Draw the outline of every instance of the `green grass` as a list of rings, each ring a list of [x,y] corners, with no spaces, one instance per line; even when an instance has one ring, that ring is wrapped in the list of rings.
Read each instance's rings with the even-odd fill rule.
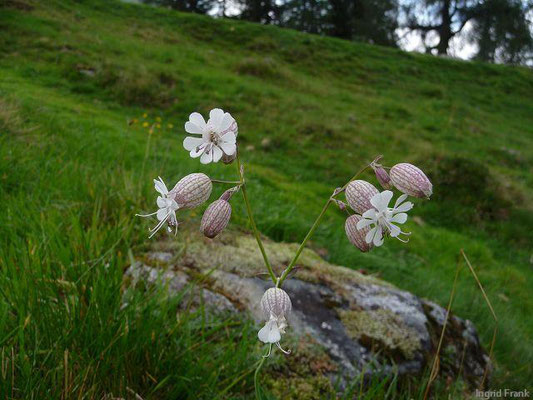
[[[392,241],[368,254],[361,254],[344,238],[343,215],[332,208],[310,245],[328,250],[328,260],[354,268],[364,268],[405,289],[445,305],[451,288],[459,248],[464,248],[486,288],[500,320],[495,356],[494,387],[525,388],[533,379],[532,269],[533,183],[533,73],[527,69],[448,60],[240,22],[215,20],[148,7],[98,1],[71,2],[18,0],[0,13],[0,205],[0,336],[1,356],[0,393],[7,398],[101,398],[105,395],[131,396],[130,389],[146,398],[253,397],[253,368],[261,353],[252,324],[235,316],[220,315],[208,322],[200,311],[175,315],[180,299],[167,299],[159,290],[124,289],[121,275],[133,256],[147,249],[147,222],[133,218],[134,213],[154,208],[152,178],[159,175],[172,184],[187,173],[200,170],[216,178],[235,179],[235,166],[202,166],[182,149],[183,125],[191,111],[206,113],[217,105],[231,112],[239,123],[239,141],[259,230],[276,240],[301,241],[330,192],[376,155],[384,153],[386,165],[409,160],[428,172],[434,183],[435,194],[430,202],[417,201],[412,213],[421,219],[407,223],[413,237],[407,245]],[[475,323],[486,348],[491,341],[493,322],[473,279],[465,270],[460,279],[454,311]],[[164,126],[151,135],[139,124],[127,125],[147,111],[150,124],[159,116]],[[244,205],[235,197],[232,223],[247,227]],[[377,386],[375,398],[381,398],[388,389]],[[128,296],[128,307],[121,308],[122,296]],[[199,213],[189,215],[197,222]]]

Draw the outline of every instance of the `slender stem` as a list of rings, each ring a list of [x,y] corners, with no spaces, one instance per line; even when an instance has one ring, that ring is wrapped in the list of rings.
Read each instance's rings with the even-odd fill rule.
[[[309,231],[300,245],[297,250],[295,255],[287,267],[282,274],[276,285],[279,288],[290,272],[294,267],[307,242],[311,237],[317,228],[326,212],[332,202],[334,197],[345,190],[349,183],[355,179],[371,165],[367,165],[359,170],[339,191],[335,191],[328,199],[321,212],[311,227]]]
[[[266,359],[266,357],[262,357],[262,358],[254,374],[254,384],[256,399],[259,400],[261,399],[260,393],[260,389],[258,383],[258,376],[259,372],[263,365]]]
[[[255,237],[259,248],[262,255],[270,276],[274,284],[278,281],[275,274],[269,261],[261,239],[260,234],[255,223],[252,212],[250,203],[248,197],[244,177],[242,171],[239,156],[237,152],[237,166],[239,173],[240,178],[241,190],[243,195],[243,199],[245,203],[249,220]]]
[[[242,183],[241,181],[231,181],[225,180],[211,179],[211,182],[216,183],[225,184],[229,184],[238,185]]]
[[[298,248],[294,257],[286,269],[285,269],[277,283],[277,287],[280,287],[283,282],[294,266],[297,261],[307,242],[313,234],[320,223],[327,210],[332,202],[331,196],[327,201],[323,208],[321,212],[315,221],[304,239]]]

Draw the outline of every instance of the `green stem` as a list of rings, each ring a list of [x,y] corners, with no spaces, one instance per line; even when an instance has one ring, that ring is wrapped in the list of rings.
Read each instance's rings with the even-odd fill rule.
[[[270,276],[274,284],[276,284],[277,280],[276,276],[269,261],[261,239],[260,234],[255,223],[252,212],[250,203],[247,194],[246,185],[242,171],[239,157],[238,152],[236,157],[239,174],[241,181],[241,189],[246,207],[249,220],[255,237],[259,248],[262,255]]]
[[[280,288],[283,282],[294,267],[299,257],[304,249],[307,242],[311,237],[314,233],[321,221],[327,210],[332,202],[334,197],[345,190],[349,183],[354,180],[371,165],[367,165],[356,173],[339,191],[334,192],[329,198],[323,208],[321,212],[311,227],[309,231],[300,245],[297,250],[295,255],[287,267],[282,274],[276,286]]]
[[[257,400],[259,400],[261,399],[260,394],[260,392],[258,384],[258,376],[259,372],[262,367],[264,362],[266,359],[266,357],[262,357],[262,359],[259,364],[254,374],[254,384],[255,392]]]
[[[225,180],[211,179],[211,182],[216,183],[225,184],[229,184],[238,185],[242,183],[241,181],[231,181]]]

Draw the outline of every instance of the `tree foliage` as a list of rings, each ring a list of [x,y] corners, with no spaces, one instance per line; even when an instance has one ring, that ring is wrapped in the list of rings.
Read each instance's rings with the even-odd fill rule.
[[[260,23],[277,25],[315,34],[328,35],[350,40],[355,40],[389,46],[398,46],[399,40],[398,33],[400,28],[405,33],[414,33],[420,37],[426,52],[438,55],[449,55],[455,37],[460,37],[463,43],[469,42],[476,50],[474,58],[490,62],[500,62],[517,64],[533,62],[533,39],[532,30],[533,22],[528,19],[528,15],[533,15],[533,0],[436,0],[232,0],[187,0],[142,0],[147,3],[162,5],[178,10],[205,14],[209,12],[224,17],[228,6],[239,12],[238,18]]]
[[[527,12],[531,9],[531,5],[525,4],[517,0],[486,0],[479,8],[475,14],[473,31],[469,38],[471,42],[476,43],[478,47],[476,58],[484,61],[509,63],[514,64],[524,63],[532,59],[533,53],[533,39],[530,28],[531,23],[527,18]]]
[[[420,33],[427,52],[436,53],[440,55],[449,54],[450,42],[457,35],[461,34],[469,22],[470,29],[467,40],[478,48],[476,58],[493,62],[497,61],[513,63],[525,62],[531,55],[533,40],[531,29],[531,23],[527,18],[527,13],[532,7],[518,0],[413,0],[406,3],[403,8],[405,26],[410,31],[415,31]]]

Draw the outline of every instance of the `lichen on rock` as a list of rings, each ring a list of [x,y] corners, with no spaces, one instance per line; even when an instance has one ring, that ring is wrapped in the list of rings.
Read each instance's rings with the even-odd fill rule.
[[[379,350],[385,354],[394,357],[399,350],[405,359],[412,359],[416,351],[421,349],[420,339],[417,335],[417,332],[403,323],[403,321],[390,311],[386,309],[379,309],[377,310],[339,310],[339,314],[349,336],[353,339],[358,340],[372,348],[374,351]]]

